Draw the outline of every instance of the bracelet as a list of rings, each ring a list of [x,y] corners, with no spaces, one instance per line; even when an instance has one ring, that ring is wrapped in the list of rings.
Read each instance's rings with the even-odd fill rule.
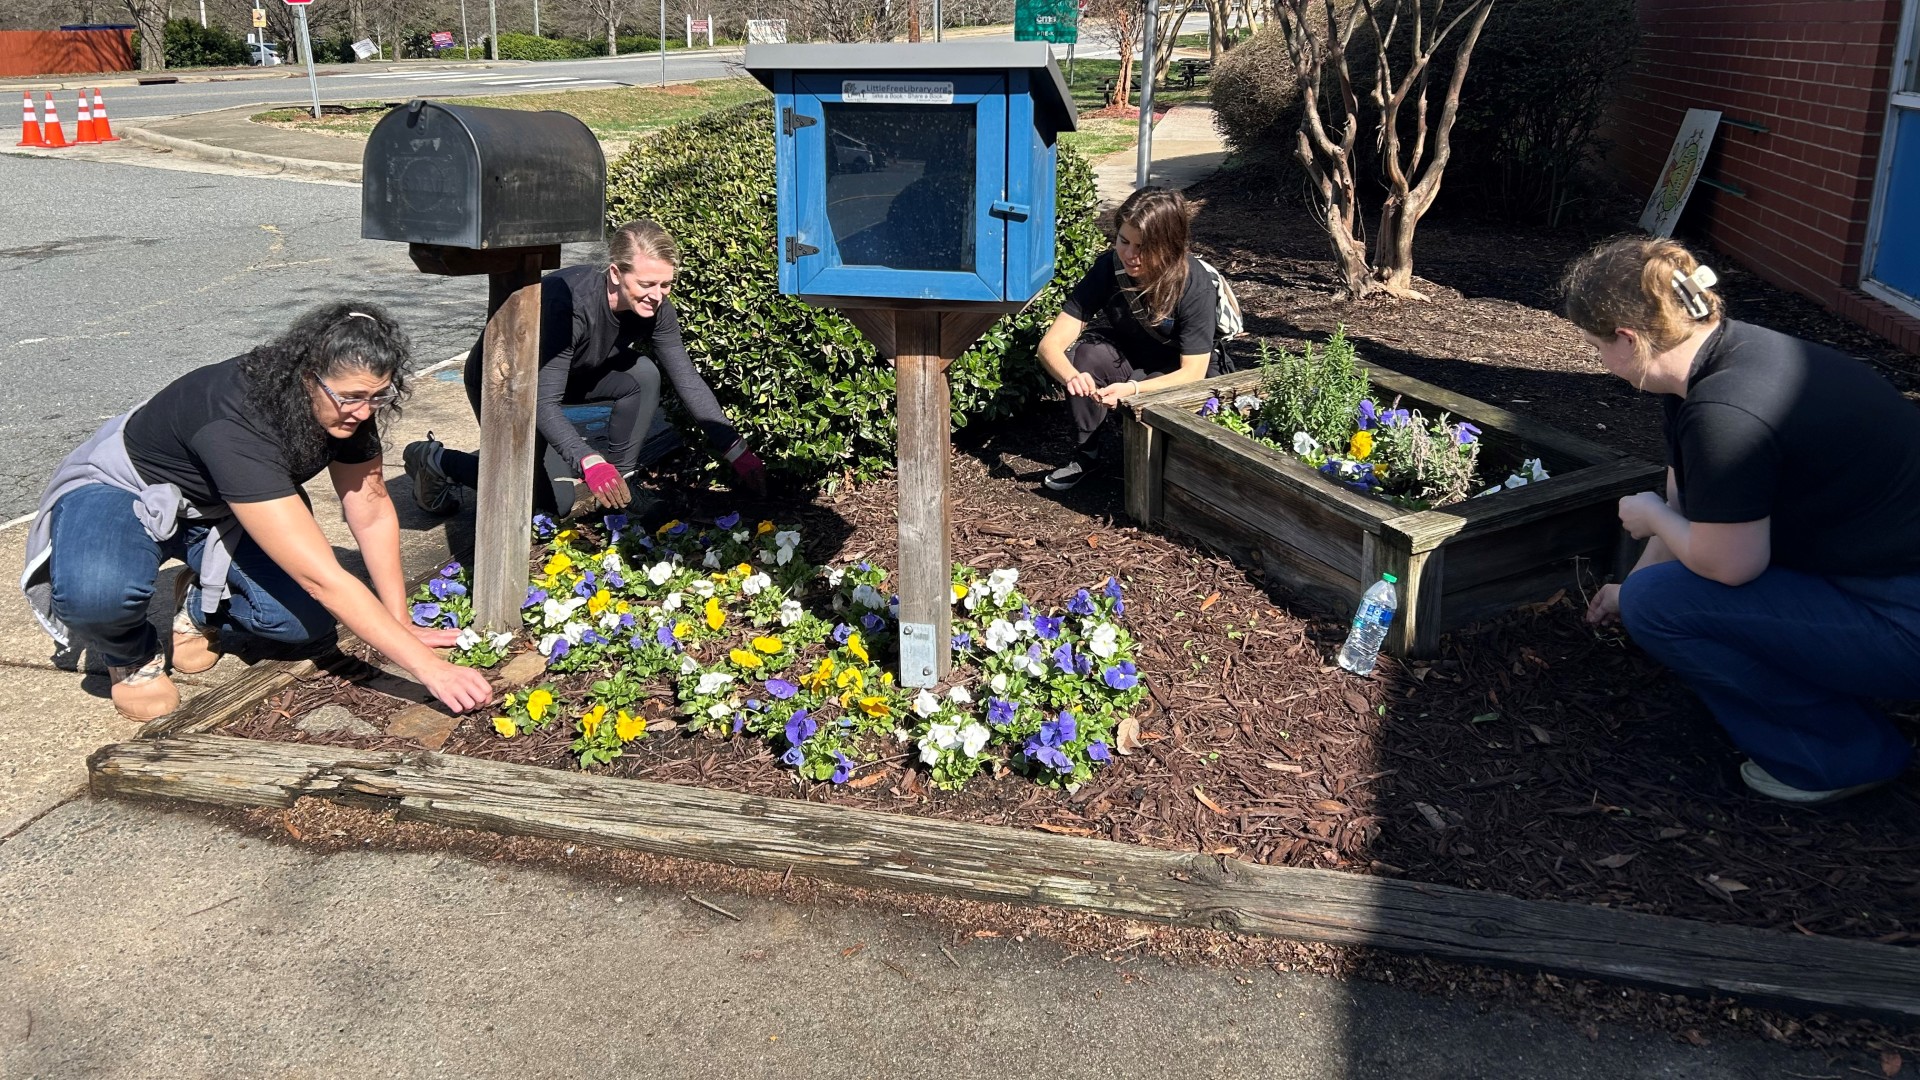
[[[1133,389],[1133,391],[1128,398],[1137,397],[1141,390],[1139,381],[1137,379],[1133,380],[1129,380],[1129,384]]]

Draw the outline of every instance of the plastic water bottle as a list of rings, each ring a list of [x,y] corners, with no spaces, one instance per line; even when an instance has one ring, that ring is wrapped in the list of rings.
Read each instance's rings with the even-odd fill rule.
[[[1396,576],[1383,573],[1382,579],[1371,586],[1363,596],[1353,619],[1350,632],[1338,656],[1339,667],[1358,675],[1370,675],[1376,664],[1379,651],[1397,609]]]

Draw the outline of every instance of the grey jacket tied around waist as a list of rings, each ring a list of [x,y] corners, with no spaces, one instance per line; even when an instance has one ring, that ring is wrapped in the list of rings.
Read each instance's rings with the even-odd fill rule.
[[[90,484],[107,484],[133,495],[135,515],[153,541],[166,541],[176,535],[181,517],[210,523],[199,574],[202,613],[212,614],[229,594],[227,578],[233,551],[244,534],[226,506],[196,507],[186,502],[178,486],[171,484],[146,485],[131,462],[124,441],[124,427],[138,407],[111,419],[60,463],[42,495],[28,537],[21,587],[42,627],[61,646],[70,646],[68,629],[53,612],[51,572],[51,515],[54,505],[69,492]]]

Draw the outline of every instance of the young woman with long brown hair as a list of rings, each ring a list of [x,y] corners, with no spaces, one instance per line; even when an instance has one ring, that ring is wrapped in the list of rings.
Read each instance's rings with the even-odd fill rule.
[[[1216,291],[1211,278],[1190,251],[1191,206],[1178,191],[1150,187],[1137,190],[1117,210],[1113,249],[1103,253],[1072,291],[1039,345],[1040,360],[1047,372],[1066,388],[1077,448],[1072,460],[1044,478],[1047,488],[1071,489],[1099,465],[1097,436],[1113,406],[1142,392],[1199,380],[1214,372]]]

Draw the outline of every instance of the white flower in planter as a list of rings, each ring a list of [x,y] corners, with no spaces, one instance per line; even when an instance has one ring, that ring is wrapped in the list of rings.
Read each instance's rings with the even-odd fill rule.
[[[722,565],[719,554],[718,549],[709,549],[703,560],[703,566],[708,569],[716,570],[720,569]]]
[[[551,657],[556,645],[564,639],[564,635],[556,633],[548,633],[537,640],[536,647],[542,656]]]
[[[978,757],[991,737],[990,729],[976,721],[960,729],[959,734],[962,749],[968,757]]]
[[[677,611],[684,605],[684,597],[681,592],[676,591],[669,594],[662,602],[662,609],[666,611]]]
[[[871,585],[863,583],[855,586],[851,598],[853,604],[859,607],[871,609],[878,609],[885,606],[886,600],[879,591]]]
[[[588,624],[576,621],[566,623],[562,629],[562,633],[570,645],[578,644],[591,629]]]
[[[1008,682],[1007,676],[1003,673],[996,673],[988,683],[995,694],[1004,694],[1007,692]]]
[[[709,695],[717,692],[730,684],[734,681],[734,677],[731,673],[716,671],[702,673],[696,688],[696,693],[700,695]]]
[[[683,675],[690,675],[699,670],[699,664],[690,656],[682,654],[679,671]]]
[[[778,620],[783,628],[792,626],[804,617],[804,609],[798,601],[789,599],[782,602],[778,612]]]
[[[1540,458],[1529,458],[1523,462],[1522,471],[1526,473],[1531,481],[1537,482],[1546,480],[1550,477]]]
[[[933,765],[937,762],[942,752],[957,748],[962,744],[958,725],[948,724],[935,724],[930,726],[928,733],[920,741],[920,759],[923,764]]]
[[[514,635],[509,632],[500,632],[493,635],[491,641],[491,645],[494,651],[499,652],[504,650],[511,644]]]
[[[609,610],[602,615],[598,622],[598,626],[604,635],[610,635],[619,629],[621,614],[615,611]]]
[[[741,589],[744,595],[752,597],[757,595],[772,585],[771,579],[766,573],[755,573],[742,580]]]
[[[940,701],[930,691],[922,689],[914,701],[914,708],[916,713],[923,718],[929,718],[937,713],[940,708]]]
[[[575,611],[587,603],[586,598],[575,597],[562,600],[550,598],[543,603],[543,625],[550,628],[563,624],[569,620]]]
[[[1016,585],[1018,578],[1018,569],[1002,568],[990,573],[987,580],[987,589],[996,604],[1004,604]]]
[[[801,539],[801,534],[797,531],[789,530],[776,533],[775,538],[776,547],[790,549],[796,548]]]
[[[969,691],[963,686],[956,685],[950,689],[947,696],[950,701],[960,704],[971,704],[973,700]]]
[[[747,530],[736,530],[730,534],[734,542],[743,544],[748,542],[751,537],[751,533]]]
[[[1258,410],[1263,403],[1263,399],[1258,395],[1249,393],[1240,395],[1233,400],[1233,407],[1237,410],[1244,413],[1250,413]]]
[[[661,561],[648,569],[647,574],[648,580],[655,586],[662,586],[670,579],[674,572],[674,568],[670,562]]]
[[[1302,431],[1294,433],[1293,440],[1293,449],[1296,454],[1303,457],[1311,456],[1319,451],[1319,444],[1307,433]]]
[[[775,561],[777,565],[787,565],[794,558],[795,549],[788,547],[783,547],[778,549]]]
[[[688,584],[688,590],[703,599],[712,597],[715,592],[715,586],[713,581],[706,579],[698,579]]]
[[[730,703],[721,702],[710,705],[706,713],[711,719],[724,719],[732,713],[733,707]]]
[[[843,569],[835,567],[827,570],[825,574],[826,580],[830,588],[837,588],[843,579],[845,573]]]
[[[1017,639],[1018,633],[1013,625],[1002,619],[996,619],[989,626],[984,635],[984,641],[988,649],[997,653],[1003,651]]]
[[[1093,631],[1088,640],[1087,647],[1093,654],[1103,660],[1110,659],[1117,651],[1117,630],[1112,624],[1102,624]]]
[[[626,573],[626,568],[617,550],[608,550],[600,560],[600,564],[603,570],[610,573]]]
[[[479,634],[470,626],[462,629],[455,639],[455,648],[464,651],[473,649],[481,640]]]

